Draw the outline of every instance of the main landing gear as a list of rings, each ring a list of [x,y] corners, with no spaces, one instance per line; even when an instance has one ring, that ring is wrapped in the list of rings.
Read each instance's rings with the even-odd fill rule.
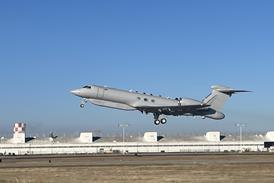
[[[163,116],[165,115],[162,115],[154,114],[154,120],[155,118],[154,123],[155,125],[166,124],[167,123],[167,119]]]

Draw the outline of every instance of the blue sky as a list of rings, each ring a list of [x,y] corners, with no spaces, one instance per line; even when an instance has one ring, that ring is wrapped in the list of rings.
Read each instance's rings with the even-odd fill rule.
[[[244,130],[252,132],[262,132],[274,129],[273,99],[274,89],[273,81],[274,57],[274,14],[273,9],[274,5],[273,1],[158,1],[28,1],[0,1],[0,8],[0,65],[1,94],[0,99],[0,133],[8,134],[14,121],[23,121],[27,123],[29,133],[38,134],[54,131],[61,133],[76,133],[80,131],[99,129],[105,134],[120,133],[117,123],[126,122],[131,124],[128,130],[134,133],[153,130],[168,134],[179,133],[201,133],[211,130],[220,130],[226,133],[236,131],[235,123],[239,122],[247,124]],[[227,119],[220,121],[204,120],[185,117],[170,117],[167,125],[158,127],[154,126],[151,114],[146,116],[136,112],[126,112],[102,108],[89,105],[84,109],[79,108],[79,98],[72,96],[68,91],[88,83],[149,92],[172,97],[189,97],[201,99],[209,93],[211,84],[222,84],[241,89],[247,89],[255,92],[234,96],[223,109]]]

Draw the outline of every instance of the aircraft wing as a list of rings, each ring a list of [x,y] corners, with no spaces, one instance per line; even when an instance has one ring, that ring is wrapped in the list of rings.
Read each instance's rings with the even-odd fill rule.
[[[194,105],[172,106],[147,106],[135,107],[140,111],[141,111],[149,113],[164,113],[162,114],[169,113],[176,113],[188,111],[197,110],[205,108],[211,106],[209,105],[204,104],[202,105]]]

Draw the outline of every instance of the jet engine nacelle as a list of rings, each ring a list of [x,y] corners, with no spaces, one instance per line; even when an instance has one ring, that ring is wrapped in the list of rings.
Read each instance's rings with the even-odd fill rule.
[[[179,103],[181,106],[190,105],[190,106],[193,105],[203,105],[203,103],[199,101],[192,99],[187,98],[184,98],[180,99]]]
[[[205,117],[217,120],[221,120],[225,118],[225,115],[222,113],[218,111],[217,110],[214,114],[206,115]]]

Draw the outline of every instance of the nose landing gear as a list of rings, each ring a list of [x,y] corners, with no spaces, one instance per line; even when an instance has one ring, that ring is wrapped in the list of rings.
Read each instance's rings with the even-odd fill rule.
[[[87,99],[83,99],[82,101],[81,99],[80,108],[84,108],[86,103],[87,103]]]

